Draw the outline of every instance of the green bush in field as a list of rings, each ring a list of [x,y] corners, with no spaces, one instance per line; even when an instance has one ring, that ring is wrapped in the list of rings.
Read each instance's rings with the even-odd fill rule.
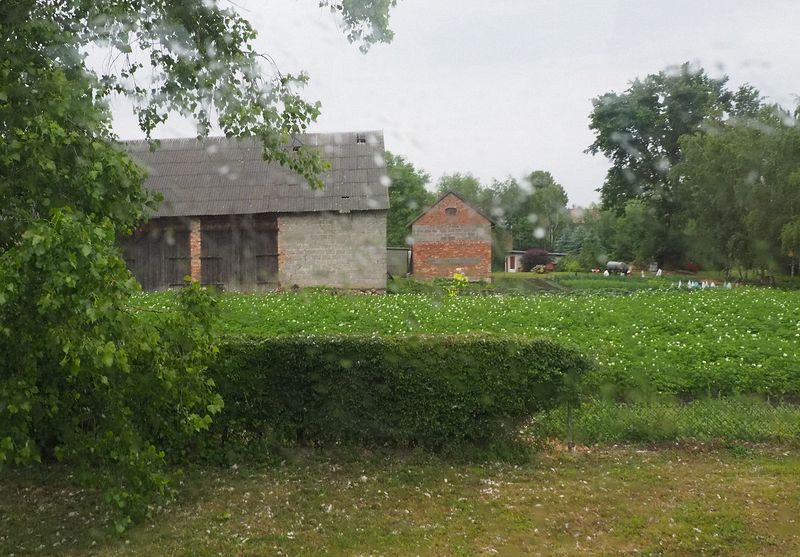
[[[246,439],[266,435],[279,443],[312,442],[337,442],[425,447],[436,450],[461,444],[487,445],[515,437],[522,423],[536,412],[548,409],[574,395],[577,379],[589,369],[589,362],[575,350],[546,340],[478,335],[390,337],[362,336],[305,336],[228,339],[221,347],[220,356],[211,371],[225,402],[225,408],[213,425],[227,440]]]
[[[59,210],[52,221],[31,224],[20,241],[0,257],[0,472],[7,464],[19,466],[57,461],[72,466],[85,484],[101,487],[116,516],[118,530],[148,512],[148,505],[171,492],[167,463],[181,458],[223,404],[205,373],[208,356],[215,351],[210,330],[216,302],[196,282],[173,296],[173,311],[160,312],[156,322],[131,309],[130,302],[138,287],[115,248],[115,231],[107,219],[97,222],[69,210]]]

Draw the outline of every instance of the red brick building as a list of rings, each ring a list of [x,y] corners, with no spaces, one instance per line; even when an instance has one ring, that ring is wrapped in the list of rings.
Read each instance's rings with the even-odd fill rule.
[[[492,240],[491,231],[494,224],[491,220],[469,204],[455,192],[448,192],[410,224],[412,231],[412,263],[414,276],[419,279],[429,279],[441,277],[451,278],[455,272],[461,272],[471,281],[491,281]]]

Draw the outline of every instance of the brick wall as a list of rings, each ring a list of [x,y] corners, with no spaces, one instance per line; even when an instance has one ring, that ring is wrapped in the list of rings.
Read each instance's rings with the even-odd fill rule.
[[[413,252],[413,272],[415,277],[423,279],[442,277],[451,277],[458,269],[471,280],[491,280],[491,222],[456,196],[451,193],[440,200],[416,221],[412,224]]]
[[[201,224],[199,219],[190,219],[189,223],[190,263],[190,274],[193,281],[201,282]]]
[[[279,283],[286,289],[295,286],[325,286],[361,289],[384,289],[386,285],[386,211],[355,211],[345,214],[327,212],[290,214],[278,216]]]

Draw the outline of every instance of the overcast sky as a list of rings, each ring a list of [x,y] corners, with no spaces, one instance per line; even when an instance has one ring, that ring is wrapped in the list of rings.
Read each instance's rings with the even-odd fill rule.
[[[610,91],[622,92],[631,80],[688,60],[701,65],[715,76],[727,74],[734,86],[748,81],[771,101],[794,107],[800,94],[800,0],[658,0],[401,0],[390,16],[395,38],[391,44],[376,46],[365,56],[345,40],[332,14],[317,7],[317,0],[236,0],[237,9],[259,30],[258,49],[272,55],[283,73],[307,72],[312,79],[304,94],[307,99],[322,101],[322,115],[310,131],[323,132],[384,129],[386,149],[403,156],[432,175],[433,184],[444,173],[471,173],[488,183],[492,178],[519,177],[535,169],[549,170],[565,188],[572,204],[585,206],[595,200],[609,163],[601,156],[592,157],[583,152],[593,139],[588,124],[592,98]],[[127,106],[115,107],[116,130],[123,139],[140,137]],[[159,137],[193,136],[194,128],[184,122],[174,121],[160,131]]]

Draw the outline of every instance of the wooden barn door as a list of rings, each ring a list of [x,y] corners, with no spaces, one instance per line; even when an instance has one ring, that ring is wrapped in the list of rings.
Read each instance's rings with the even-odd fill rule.
[[[119,239],[124,259],[128,268],[141,285],[143,290],[150,291],[183,285],[183,278],[190,273],[189,230],[181,221],[169,219],[156,219],[147,223],[144,228],[131,236]]]
[[[249,246],[252,251],[254,263],[253,276],[255,287],[260,290],[278,288],[278,251],[276,219],[263,215],[259,215],[254,220],[252,229],[254,233],[249,240]]]
[[[201,224],[201,285],[206,286],[214,286],[222,288],[230,285],[232,259],[231,252],[233,248],[232,227],[231,223],[224,219],[202,219]]]
[[[203,219],[201,226],[201,283],[229,289],[242,290],[268,289],[277,287],[277,233],[274,218],[266,215],[235,217],[218,217]]]

